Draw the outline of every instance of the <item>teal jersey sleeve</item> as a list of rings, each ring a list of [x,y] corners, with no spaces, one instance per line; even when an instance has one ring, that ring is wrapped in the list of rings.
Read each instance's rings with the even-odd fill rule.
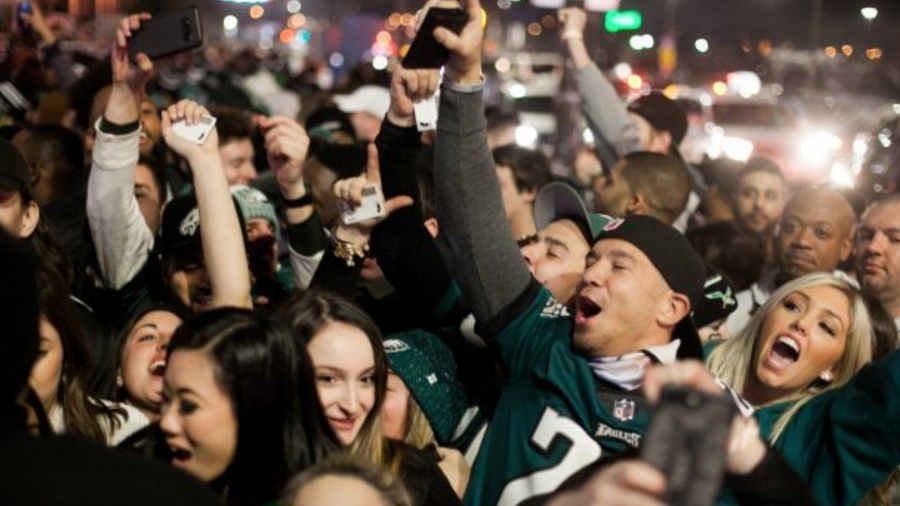
[[[801,407],[774,445],[810,487],[821,506],[852,506],[900,465],[900,352],[895,351],[883,359],[864,368],[846,385],[818,396]],[[784,403],[759,410],[757,414],[764,436],[768,437],[778,417],[791,406]]]
[[[530,303],[497,333],[491,344],[495,346],[508,373],[508,378],[474,464],[464,503],[470,506],[517,506],[551,493],[576,472],[599,459],[639,446],[649,417],[649,412],[640,393],[623,391],[595,380],[586,360],[575,352],[571,345],[572,319],[567,310],[542,287]]]

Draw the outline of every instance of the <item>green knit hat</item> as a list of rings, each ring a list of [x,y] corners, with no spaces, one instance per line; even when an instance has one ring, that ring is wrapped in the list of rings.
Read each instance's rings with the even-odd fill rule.
[[[235,185],[230,188],[232,195],[235,199],[239,207],[240,212],[243,217],[245,222],[260,218],[269,221],[271,227],[275,234],[276,240],[280,242],[280,223],[277,217],[274,206],[264,193],[254,188],[243,185]]]
[[[391,369],[400,377],[413,396],[428,420],[439,444],[446,445],[450,443],[455,430],[468,407],[468,403],[464,388],[457,376],[457,365],[452,352],[435,334],[421,330],[412,330],[388,336],[383,343]]]

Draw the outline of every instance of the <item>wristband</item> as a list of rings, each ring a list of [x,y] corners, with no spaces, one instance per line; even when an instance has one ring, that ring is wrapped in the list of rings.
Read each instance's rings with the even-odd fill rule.
[[[310,205],[314,203],[310,187],[307,185],[305,185],[306,191],[305,195],[296,199],[287,199],[282,196],[282,200],[283,206],[287,209],[294,209],[304,207]]]
[[[572,39],[583,39],[583,33],[576,30],[566,30],[562,33],[561,38],[564,42]]]

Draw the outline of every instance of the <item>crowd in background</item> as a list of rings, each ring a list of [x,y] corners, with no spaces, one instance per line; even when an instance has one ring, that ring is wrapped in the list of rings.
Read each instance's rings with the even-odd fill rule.
[[[85,63],[68,54],[37,4],[11,38],[0,76],[0,302],[5,351],[0,359],[0,502],[7,504],[451,505],[653,505],[674,502],[679,481],[641,459],[660,393],[674,384],[726,399],[735,406],[709,498],[719,504],[896,504],[900,443],[900,195],[889,191],[872,199],[829,186],[792,187],[773,160],[687,162],[678,150],[689,124],[681,106],[657,91],[626,103],[592,60],[584,41],[586,13],[577,7],[560,10],[561,51],[572,63],[585,121],[593,135],[564,174],[543,151],[515,145],[516,114],[485,105],[480,2],[463,0],[468,20],[459,35],[440,27],[432,36],[451,53],[443,71],[394,66],[383,76],[360,68],[333,87],[317,64],[293,74],[274,57],[210,44],[201,52],[157,60],[128,56],[129,41],[151,14],[132,14],[119,22],[108,55]],[[438,94],[436,130],[418,131],[414,106]],[[346,217],[374,194],[382,199],[379,215],[356,222]],[[199,143],[178,134],[179,125],[202,126],[211,115],[216,124]]]

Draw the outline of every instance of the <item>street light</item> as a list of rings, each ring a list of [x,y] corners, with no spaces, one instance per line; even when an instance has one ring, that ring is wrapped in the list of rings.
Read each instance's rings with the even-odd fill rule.
[[[879,13],[878,9],[874,7],[865,7],[860,10],[861,14],[866,20],[871,21],[877,17]]]

